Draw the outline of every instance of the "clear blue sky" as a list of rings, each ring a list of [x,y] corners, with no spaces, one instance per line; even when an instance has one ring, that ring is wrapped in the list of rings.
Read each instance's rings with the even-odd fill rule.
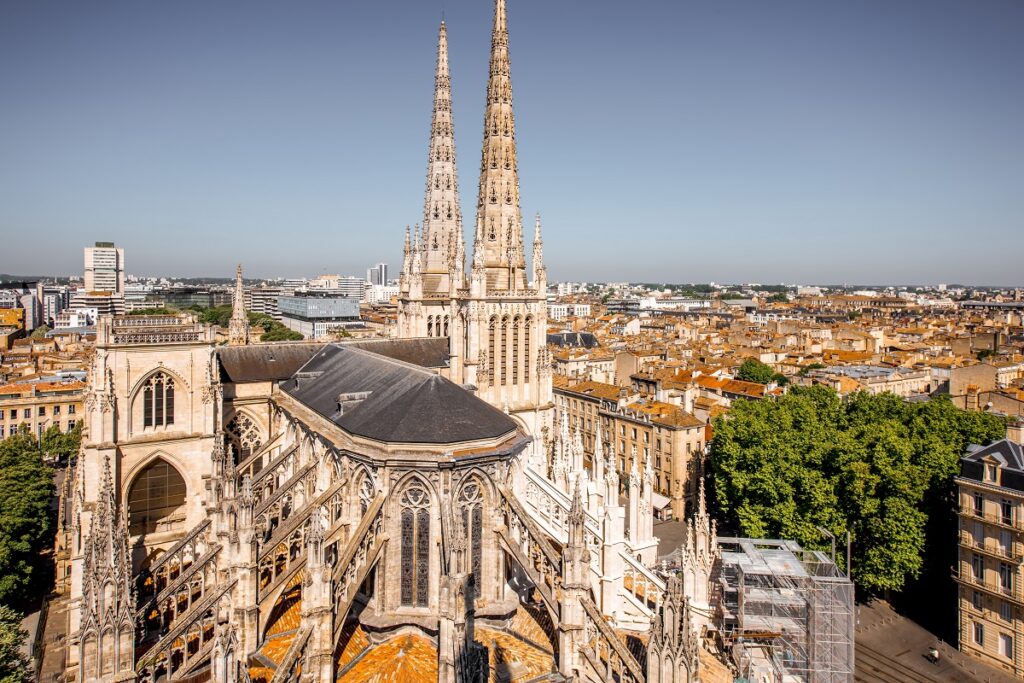
[[[1024,3],[1019,0],[698,0],[508,0],[524,217],[543,213],[551,279],[1024,284]],[[463,212],[470,234],[475,203],[492,0],[68,2],[6,0],[0,8],[0,272],[80,274],[82,247],[98,239],[124,245],[131,274],[230,275],[239,260],[252,276],[311,276],[323,271],[361,274],[378,259],[399,268],[404,225],[420,221],[437,28],[443,4],[449,28]]]

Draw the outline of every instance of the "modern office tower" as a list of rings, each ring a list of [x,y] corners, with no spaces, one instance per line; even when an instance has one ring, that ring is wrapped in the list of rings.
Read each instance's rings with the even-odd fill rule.
[[[84,283],[86,292],[100,292],[123,293],[125,282],[124,259],[124,249],[115,247],[114,242],[96,242],[94,247],[85,247],[84,252]]]

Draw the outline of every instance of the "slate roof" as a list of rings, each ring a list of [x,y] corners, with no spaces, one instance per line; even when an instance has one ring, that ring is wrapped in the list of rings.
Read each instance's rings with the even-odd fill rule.
[[[968,447],[968,454],[963,457],[963,461],[978,461],[988,456],[994,457],[1003,466],[1024,472],[1024,446],[1007,439],[1002,439],[987,446],[981,447],[974,445]]]
[[[1007,439],[1003,439],[986,446],[972,445],[968,447],[968,453],[961,458],[961,477],[979,482],[984,481],[984,458],[991,457],[1000,463],[1002,470],[1000,482],[1003,487],[1014,490],[1024,492],[1024,446]]]
[[[306,343],[286,343],[258,344],[242,346],[227,346],[218,348],[217,353],[220,361],[222,381],[237,383],[282,380],[289,378],[314,355],[326,345],[322,342],[308,342]]]
[[[355,342],[344,342],[349,346],[364,349],[373,353],[427,368],[436,368],[449,367],[449,340],[445,337],[429,338],[363,340]]]
[[[385,442],[446,444],[496,438],[517,430],[516,423],[505,414],[452,382],[430,371],[405,362],[371,352],[355,344],[337,343],[325,346],[290,378],[280,383],[280,388],[297,400],[350,433]]]

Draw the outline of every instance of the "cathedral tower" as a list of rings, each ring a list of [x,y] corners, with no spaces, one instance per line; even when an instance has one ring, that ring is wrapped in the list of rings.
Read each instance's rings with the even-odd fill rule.
[[[550,359],[546,346],[546,277],[539,215],[534,226],[534,258],[531,270],[527,270],[520,205],[506,7],[506,0],[495,0],[472,262],[468,279],[464,271],[464,248],[458,203],[447,52],[447,33],[443,22],[440,31],[423,228],[407,236],[398,317],[398,337],[446,337],[449,341],[451,379],[462,384],[475,386],[481,398],[517,418],[536,439],[538,448],[543,427],[551,427],[551,395]]]
[[[413,241],[407,236],[400,291],[398,326],[400,337],[448,337],[452,335],[452,299],[460,288],[464,288],[464,269],[465,251],[459,202],[452,108],[451,84],[448,63],[447,29],[443,20],[439,30],[435,79],[435,86],[428,159],[422,229],[417,231]]]

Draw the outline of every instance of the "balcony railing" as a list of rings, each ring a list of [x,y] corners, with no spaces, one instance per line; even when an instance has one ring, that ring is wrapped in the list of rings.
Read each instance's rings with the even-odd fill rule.
[[[980,589],[994,595],[1009,599],[1019,604],[1024,604],[1024,598],[1021,594],[1021,591],[1012,586],[1005,586],[997,581],[988,581],[975,575],[972,570],[961,572],[954,570],[951,575],[955,581],[967,586]]]
[[[1004,547],[993,539],[989,542],[977,541],[969,531],[963,530],[960,535],[960,542],[962,546],[1018,564],[1024,561],[1024,556],[1018,552],[1014,552],[1012,547],[1008,548]]]
[[[1007,516],[979,511],[973,507],[969,507],[959,506],[958,513],[966,518],[978,519],[1004,527],[1013,529],[1019,531],[1024,531],[1024,523],[1020,520],[1014,520],[1012,516]]]

